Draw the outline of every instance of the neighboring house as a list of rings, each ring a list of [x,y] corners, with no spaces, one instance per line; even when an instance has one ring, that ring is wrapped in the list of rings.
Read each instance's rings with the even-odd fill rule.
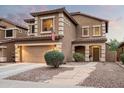
[[[26,37],[27,35],[27,28],[26,28],[23,26],[19,25],[4,18],[0,18],[0,62],[5,62],[7,61],[12,62],[14,59],[15,51],[15,47],[14,42],[11,42],[16,38]]]
[[[15,49],[15,61],[18,62],[45,62],[44,57],[44,55],[47,51],[56,49],[63,52],[65,56],[65,61],[71,61],[73,60],[72,56],[74,52],[79,52],[84,54],[85,56],[85,61],[106,61],[106,44],[105,42],[107,41],[106,34],[108,31],[108,21],[103,19],[84,14],[80,13],[81,12],[70,13],[64,8],[59,8],[61,9],[56,9],[47,11],[31,13],[31,14],[33,18],[24,20],[28,25],[28,32],[27,34],[28,36],[24,38],[19,38],[14,39]],[[52,41],[51,36],[54,31],[55,35],[55,40],[53,40]]]
[[[120,43],[120,44],[117,50],[117,58],[119,62],[120,60],[120,55],[124,53],[124,42]]]

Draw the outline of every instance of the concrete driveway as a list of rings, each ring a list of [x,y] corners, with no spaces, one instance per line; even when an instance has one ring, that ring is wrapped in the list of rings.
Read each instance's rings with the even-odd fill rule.
[[[4,66],[0,66],[0,79],[5,78],[9,76],[11,76],[25,71],[36,68],[44,66],[46,64],[42,64],[28,63],[17,63],[13,64],[8,64]]]
[[[81,65],[70,65],[68,64],[64,65],[61,66],[65,67],[73,67],[74,69],[70,71],[67,71],[60,73],[52,78],[53,79],[47,80],[44,82],[37,82],[25,81],[9,80],[4,79],[2,78],[6,78],[6,77],[14,75],[19,73],[22,72],[32,69],[40,67],[45,66],[45,64],[34,64],[26,63],[16,64],[0,67],[0,87],[13,88],[30,88],[47,87],[79,87],[81,86],[76,86],[78,83],[86,79],[90,74],[90,73],[96,69],[96,67],[95,67],[97,63],[96,62],[93,62],[89,63]]]

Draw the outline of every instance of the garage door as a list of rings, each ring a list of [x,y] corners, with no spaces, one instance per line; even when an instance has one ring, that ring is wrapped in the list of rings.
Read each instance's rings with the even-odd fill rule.
[[[45,62],[44,55],[47,51],[53,49],[54,46],[25,46],[23,47],[22,48],[22,62],[28,62],[37,63],[41,63]]]

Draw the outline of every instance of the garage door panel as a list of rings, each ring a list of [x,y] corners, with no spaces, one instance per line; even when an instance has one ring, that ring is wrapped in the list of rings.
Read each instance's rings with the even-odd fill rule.
[[[53,46],[25,46],[27,47],[23,47],[22,50],[22,61],[25,62],[31,62],[38,63],[45,62],[44,58],[44,54],[49,50],[53,48]]]

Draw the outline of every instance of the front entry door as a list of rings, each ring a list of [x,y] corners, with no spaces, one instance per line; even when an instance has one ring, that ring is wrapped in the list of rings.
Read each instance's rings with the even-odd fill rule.
[[[93,48],[93,61],[99,61],[99,48]]]

